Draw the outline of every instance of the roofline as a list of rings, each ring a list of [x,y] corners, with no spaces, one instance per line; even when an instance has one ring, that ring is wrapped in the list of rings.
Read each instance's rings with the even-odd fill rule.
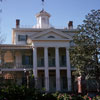
[[[27,32],[35,31],[39,32],[50,29],[52,28],[45,28],[47,29],[41,28],[12,28],[13,31],[29,31]],[[66,32],[73,32],[78,33],[80,31],[77,29],[69,29],[65,28],[67,29],[62,29],[54,28],[54,29]]]

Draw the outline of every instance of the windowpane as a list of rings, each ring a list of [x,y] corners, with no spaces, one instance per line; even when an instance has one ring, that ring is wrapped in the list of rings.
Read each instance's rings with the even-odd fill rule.
[[[28,56],[24,55],[22,57],[22,64],[25,65],[32,65],[32,56]]]
[[[18,35],[18,41],[26,41],[27,39],[27,35]]]

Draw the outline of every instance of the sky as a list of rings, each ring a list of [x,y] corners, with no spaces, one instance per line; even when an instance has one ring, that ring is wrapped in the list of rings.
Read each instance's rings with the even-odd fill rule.
[[[5,39],[4,45],[5,44],[11,44],[12,42],[12,28],[15,28],[16,23],[16,19],[20,19],[20,24],[25,26],[26,27],[30,27],[36,24],[36,19],[35,15],[39,12],[40,12],[43,6],[42,5],[42,0],[3,0],[2,4],[0,1],[0,9],[2,9],[2,13],[0,13],[0,30],[2,34]],[[81,25],[83,20],[85,19],[85,15],[86,15],[93,9],[97,10],[100,9],[100,0],[43,0],[45,1],[44,6],[45,11],[46,11],[51,15],[50,20],[50,24],[55,27],[59,28],[63,28],[68,26],[68,22],[71,21],[73,21],[74,28],[78,27],[77,26],[77,25]]]

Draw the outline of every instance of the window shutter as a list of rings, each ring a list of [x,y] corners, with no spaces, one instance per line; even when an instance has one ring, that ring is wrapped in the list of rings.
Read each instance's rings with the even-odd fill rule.
[[[20,41],[20,35],[18,35],[18,41]]]
[[[25,55],[22,55],[22,65],[25,65]]]
[[[28,35],[26,35],[26,42],[28,38]]]

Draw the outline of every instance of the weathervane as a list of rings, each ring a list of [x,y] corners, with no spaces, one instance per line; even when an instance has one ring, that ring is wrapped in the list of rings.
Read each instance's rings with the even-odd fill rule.
[[[42,6],[43,8],[42,9],[44,10],[44,0],[42,0]]]

